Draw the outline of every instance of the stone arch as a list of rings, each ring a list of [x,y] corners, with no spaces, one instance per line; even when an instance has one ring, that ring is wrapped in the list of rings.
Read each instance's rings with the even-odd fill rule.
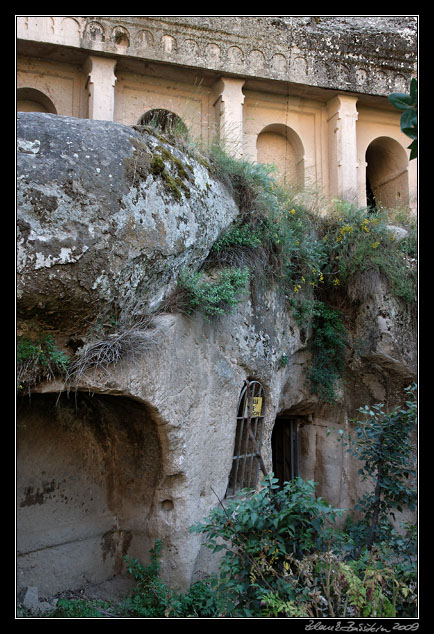
[[[402,207],[408,205],[409,201],[408,159],[406,151],[400,143],[391,137],[381,136],[373,140],[367,148],[365,156],[366,164],[366,184],[367,204],[371,206],[380,205],[386,208]]]
[[[78,392],[69,394],[32,394],[31,398],[20,397],[17,409],[17,483],[17,578],[20,586],[37,586],[42,596],[80,587],[89,583],[102,583],[123,572],[123,557],[127,554],[141,558],[153,545],[156,537],[149,521],[153,513],[155,492],[163,476],[163,450],[157,423],[158,415],[151,406],[124,396]]]
[[[160,130],[164,133],[168,133],[187,134],[187,126],[178,115],[168,110],[159,108],[155,108],[144,113],[137,121],[137,125],[147,125],[158,128]]]
[[[262,129],[257,138],[257,160],[261,163],[272,164],[277,168],[279,180],[285,184],[292,184],[303,188],[305,179],[304,168],[304,149],[302,141],[296,132],[291,128],[283,124],[271,124]]]
[[[17,89],[17,112],[41,112],[57,114],[56,108],[50,98],[41,91],[30,87],[22,87]]]

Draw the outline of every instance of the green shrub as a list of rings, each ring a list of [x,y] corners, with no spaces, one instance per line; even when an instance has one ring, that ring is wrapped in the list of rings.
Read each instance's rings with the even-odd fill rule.
[[[328,306],[322,302],[316,301],[311,308],[312,324],[312,333],[309,345],[312,355],[312,361],[307,373],[312,392],[316,394],[323,400],[327,402],[333,402],[337,399],[336,387],[344,372],[344,355],[347,342],[347,334],[339,311]]]
[[[353,534],[357,536],[357,541],[371,549],[374,544],[389,541],[392,533],[391,518],[395,519],[395,511],[414,510],[417,498],[415,483],[416,474],[411,437],[411,432],[415,429],[417,418],[416,385],[407,387],[405,405],[394,408],[391,412],[386,412],[382,403],[361,408],[362,419],[353,421],[355,431],[341,434],[349,453],[360,461],[362,465],[359,470],[362,481],[371,482],[371,488],[358,501],[354,509],[362,513],[362,519],[353,526]]]
[[[248,224],[243,225],[237,222],[231,229],[223,233],[217,241],[213,245],[212,249],[218,253],[230,247],[249,247],[256,248],[262,244],[262,238],[261,233],[257,230],[252,225]]]
[[[299,478],[287,483],[280,489],[275,478],[271,476],[264,479],[263,488],[256,492],[242,491],[240,499],[225,501],[224,508],[216,508],[205,522],[194,525],[191,530],[205,535],[207,546],[214,552],[225,551],[219,570],[219,577],[214,580],[214,586],[218,599],[219,612],[226,616],[251,617],[261,613],[262,599],[267,592],[276,592],[286,601],[296,600],[298,594],[305,591],[301,588],[294,588],[285,582],[285,563],[293,558],[301,559],[308,554],[325,548],[327,536],[324,529],[327,520],[335,520],[340,511],[331,507],[323,500],[314,496],[314,482],[305,482]]]
[[[373,270],[386,278],[394,295],[408,303],[415,302],[417,288],[417,273],[410,259],[417,256],[416,233],[414,229],[408,228],[409,234],[407,238],[399,240],[389,227],[386,211],[371,212],[365,208],[358,208],[348,204],[340,203],[332,213],[322,219],[321,235],[327,254],[327,263],[324,269],[324,277],[328,286],[349,290],[354,281]]]
[[[241,301],[241,294],[250,278],[250,274],[247,268],[242,269],[234,267],[220,270],[215,280],[206,280],[204,272],[192,273],[183,272],[180,277],[179,284],[186,294],[187,300],[187,312],[199,311],[208,319],[226,314],[230,309]]]
[[[191,586],[186,593],[177,593],[166,584],[160,577],[160,562],[162,547],[162,540],[156,540],[154,546],[150,551],[151,556],[149,564],[144,566],[136,559],[128,557],[123,558],[127,565],[127,572],[134,578],[136,583],[131,596],[117,607],[117,612],[131,618],[158,618],[165,617],[172,618],[217,616],[216,598],[209,580],[198,581]]]
[[[18,390],[23,390],[25,386],[29,387],[43,380],[51,380],[57,375],[63,375],[67,370],[69,362],[69,357],[55,345],[54,338],[50,335],[42,335],[34,340],[24,337],[17,337],[17,344],[16,354],[17,366],[17,382]]]
[[[48,618],[105,618],[104,610],[111,607],[107,602],[99,601],[92,601],[84,599],[73,599],[61,598],[58,601],[55,609],[48,614]]]

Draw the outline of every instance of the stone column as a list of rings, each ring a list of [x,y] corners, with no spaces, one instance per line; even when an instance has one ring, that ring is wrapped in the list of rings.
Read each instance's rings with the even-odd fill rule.
[[[357,97],[340,94],[328,102],[327,107],[328,135],[329,190],[329,195],[356,202],[358,197],[358,173],[356,124],[358,116],[356,107]]]
[[[221,77],[219,81],[214,85],[214,94],[213,105],[215,109],[217,133],[220,142],[230,154],[239,159],[243,153],[243,111],[244,95],[242,90],[245,80],[227,77]]]
[[[87,84],[87,91],[89,100],[88,105],[88,118],[93,119],[114,121],[114,90],[116,81],[115,68],[117,61],[116,59],[94,56],[89,56],[85,64],[84,72],[88,75]]]

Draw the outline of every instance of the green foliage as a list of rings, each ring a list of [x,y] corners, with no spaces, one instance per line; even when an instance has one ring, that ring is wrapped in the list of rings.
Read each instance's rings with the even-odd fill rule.
[[[324,246],[316,239],[311,216],[303,207],[295,202],[290,191],[278,185],[273,176],[273,166],[239,160],[229,156],[220,148],[214,148],[212,155],[213,164],[218,174],[229,179],[232,185],[235,197],[240,209],[241,221],[236,225],[234,233],[229,232],[229,240],[217,243],[217,247],[220,252],[226,247],[233,247],[237,239],[241,241],[239,246],[262,246],[264,255],[268,261],[268,273],[286,292],[297,293],[306,285],[317,286],[321,269],[325,262]]]
[[[143,566],[137,559],[126,557],[124,559],[127,565],[127,571],[134,579],[136,583],[132,596],[127,598],[122,608],[123,613],[139,618],[154,618],[170,616],[172,612],[176,612],[178,608],[178,604],[175,592],[168,587],[160,578],[160,560],[162,545],[161,540],[156,540],[154,547],[150,551],[151,556],[150,562],[147,566]]]
[[[220,237],[214,244],[212,248],[218,253],[230,247],[249,247],[256,248],[262,244],[262,238],[261,233],[250,224],[246,224],[236,223],[231,229],[223,233]]]
[[[289,361],[289,359],[286,353],[283,353],[280,357],[278,361],[279,367],[283,368],[286,367]]]
[[[349,301],[361,301],[374,290],[379,277],[387,280],[390,290],[395,296],[408,304],[414,304],[417,294],[417,273],[414,264],[417,254],[416,232],[408,227],[408,238],[398,240],[389,226],[389,212],[357,207],[347,201],[334,201],[333,207],[325,213],[315,214],[296,202],[291,192],[275,183],[272,166],[251,163],[228,156],[220,147],[213,152],[214,171],[230,180],[240,209],[240,220],[216,241],[209,258],[210,264],[242,264],[249,269],[251,279],[257,284],[260,279],[271,281],[280,287],[297,322],[306,329],[312,327],[310,346],[312,353],[312,366],[308,372],[311,389],[325,401],[335,402],[338,382],[343,376],[345,347],[347,340],[340,313],[324,301],[325,297],[346,296]],[[192,308],[209,305],[207,294],[218,292],[218,284],[202,285],[203,279],[199,274],[181,282],[190,292]],[[224,313],[217,295],[210,303],[218,309],[204,310],[208,315]]]
[[[347,342],[347,334],[339,311],[328,306],[322,302],[316,301],[312,308],[312,334],[309,345],[312,355],[312,363],[307,373],[312,392],[316,394],[323,400],[327,402],[333,402],[337,399],[336,386],[342,375],[344,368],[345,347]]]
[[[117,613],[130,618],[162,618],[205,617],[216,616],[216,599],[209,580],[199,581],[193,584],[186,593],[177,593],[163,582],[160,576],[160,562],[162,546],[161,540],[156,540],[154,546],[150,551],[151,556],[149,564],[144,566],[137,559],[126,557],[124,559],[127,565],[127,572],[134,578],[136,583],[132,595],[117,607]]]
[[[262,489],[256,492],[243,491],[239,499],[226,501],[223,507],[214,510],[205,522],[193,526],[191,530],[205,535],[207,545],[213,552],[224,551],[218,574],[212,581],[219,617],[284,617],[288,618],[379,617],[415,616],[415,570],[399,566],[396,549],[392,554],[388,544],[382,544],[381,550],[369,552],[365,549],[358,557],[347,558],[341,542],[348,542],[350,536],[334,526],[334,520],[341,512],[314,496],[314,482],[305,482],[299,478],[284,485],[283,489],[279,489],[276,480],[271,476],[264,480]]]
[[[101,601],[92,601],[81,599],[72,599],[62,598],[58,600],[55,610],[48,614],[48,618],[104,618],[105,614],[103,610],[110,607],[108,603]]]
[[[415,617],[417,604],[417,573],[414,562],[416,548],[414,531],[410,525],[406,535],[390,532],[387,540],[379,541],[374,549],[364,548],[355,553],[350,523],[342,530],[334,523],[341,511],[333,508],[315,494],[315,484],[298,478],[286,483],[281,489],[272,474],[265,478],[259,491],[243,490],[237,499],[226,500],[202,522],[191,527],[192,532],[204,535],[206,545],[214,552],[223,551],[218,574],[192,584],[187,592],[177,593],[163,582],[160,576],[161,540],[156,540],[148,565],[141,564],[137,559],[125,557],[128,572],[136,581],[131,596],[121,602],[110,604],[97,601],[60,600],[55,611],[48,617],[83,618],[110,616],[121,618],[378,618]]]
[[[205,522],[194,525],[191,530],[205,535],[207,546],[214,552],[225,551],[219,570],[219,577],[213,581],[219,600],[219,610],[222,615],[250,617],[260,611],[262,599],[266,593],[276,592],[287,601],[293,601],[300,589],[295,590],[285,583],[282,575],[286,561],[295,557],[299,559],[308,554],[325,548],[326,531],[324,530],[326,521],[334,521],[339,513],[320,498],[314,496],[314,482],[305,482],[300,478],[287,482],[281,490],[276,479],[271,476],[264,479],[263,488],[257,492],[242,491],[240,499],[225,501],[224,508],[216,508]]]
[[[42,380],[49,380],[60,374],[64,374],[68,367],[69,361],[69,357],[55,345],[53,335],[42,335],[34,340],[24,337],[17,337],[17,344],[16,354],[17,366],[17,381],[18,389],[21,390],[26,386],[31,386]]]
[[[332,213],[322,219],[320,232],[327,256],[327,262],[323,269],[323,273],[326,286],[350,290],[356,280],[360,283],[361,276],[374,270],[386,278],[394,295],[408,303],[414,302],[417,290],[417,273],[409,258],[417,256],[416,232],[412,228],[408,227],[408,237],[401,240],[396,239],[395,235],[388,225],[387,212],[379,210],[374,213],[366,209],[340,203]]]
[[[416,474],[410,433],[416,428],[417,420],[416,385],[406,388],[407,399],[404,406],[396,407],[390,413],[385,412],[383,403],[359,409],[364,419],[352,421],[355,425],[354,433],[343,433],[341,437],[351,455],[361,461],[359,472],[362,481],[371,482],[372,488],[359,499],[355,509],[362,513],[362,519],[353,527],[353,535],[357,535],[354,528],[358,531],[356,542],[366,544],[369,550],[375,544],[390,538],[392,527],[390,518],[395,519],[395,511],[402,511],[406,508],[414,510],[417,499],[414,480]]]
[[[189,273],[184,271],[180,277],[179,284],[186,294],[187,300],[187,312],[198,310],[208,319],[225,314],[241,300],[241,294],[250,278],[250,274],[247,268],[240,268],[232,267],[219,271],[217,279],[207,281],[203,271],[196,273]]]
[[[388,97],[393,106],[402,112],[400,123],[401,131],[413,140],[408,149],[411,149],[410,160],[417,158],[417,116],[418,112],[417,85],[417,78],[412,78],[410,85],[410,94],[400,93],[393,93]]]

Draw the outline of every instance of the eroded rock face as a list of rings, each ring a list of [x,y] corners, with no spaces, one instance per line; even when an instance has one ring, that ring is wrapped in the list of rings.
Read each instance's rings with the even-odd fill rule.
[[[19,549],[18,586],[37,586],[42,596],[91,583],[99,583],[122,571],[122,558],[126,553],[145,562],[155,539],[163,539],[162,575],[173,587],[184,588],[216,566],[189,526],[205,517],[226,494],[233,458],[239,396],[246,378],[259,380],[264,388],[264,430],[261,453],[268,471],[273,465],[271,438],[277,414],[300,417],[301,476],[318,482],[318,494],[338,508],[351,508],[361,491],[356,467],[333,436],[326,435],[329,426],[346,428],[359,407],[378,401],[393,405],[416,374],[414,317],[389,294],[385,282],[376,278],[365,292],[346,304],[345,322],[350,338],[346,370],[337,404],[323,404],[310,390],[305,377],[309,361],[309,324],[298,324],[287,310],[284,296],[266,282],[247,294],[233,312],[209,323],[200,314],[160,313],[154,317],[154,343],[146,350],[131,350],[117,364],[89,369],[69,391],[62,381],[40,384],[32,398],[20,401],[18,463]],[[199,268],[218,235],[239,213],[227,189],[210,177],[207,167],[158,140],[117,124],[24,113],[19,115],[19,316],[24,322],[32,320],[65,339],[73,333],[83,334],[84,323],[113,299],[141,297],[144,308],[150,309],[170,292],[182,267]],[[288,364],[279,362],[284,353]]]
[[[18,436],[17,442],[19,467],[17,471],[17,543],[19,563],[18,584],[24,587],[32,578],[43,597],[55,593],[59,588],[78,587],[87,583],[100,583],[123,569],[123,557],[135,541],[135,550],[146,552],[154,545],[146,529],[146,523],[162,468],[162,452],[154,413],[147,407],[130,399],[102,396],[92,397],[84,392],[73,395],[35,395],[20,402]]]

